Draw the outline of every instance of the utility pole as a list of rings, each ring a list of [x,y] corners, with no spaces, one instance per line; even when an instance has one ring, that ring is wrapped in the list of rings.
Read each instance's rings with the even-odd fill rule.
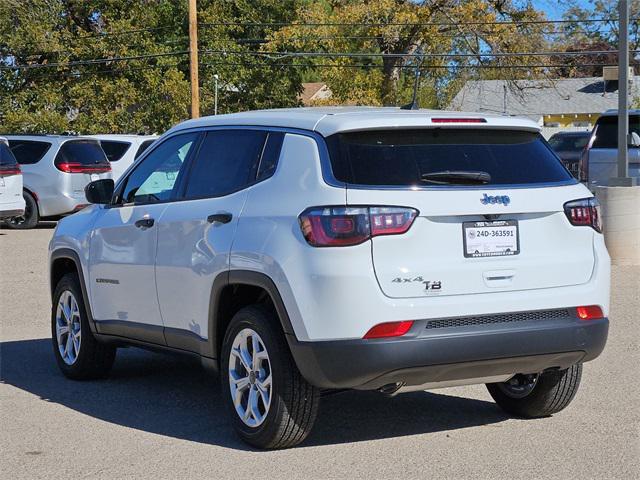
[[[189,43],[190,65],[191,102],[191,118],[199,118],[200,114],[199,93],[198,57],[197,21],[197,7],[196,0],[188,0],[189,20]]]
[[[214,74],[214,115],[218,115],[218,82],[219,76],[218,74]]]
[[[618,109],[618,155],[617,178],[611,179],[610,185],[618,186],[630,186],[637,185],[637,179],[628,177],[628,145],[630,144],[629,131],[628,100],[629,70],[629,4],[628,0],[619,0],[618,8],[619,28],[618,80],[618,92],[619,96]]]

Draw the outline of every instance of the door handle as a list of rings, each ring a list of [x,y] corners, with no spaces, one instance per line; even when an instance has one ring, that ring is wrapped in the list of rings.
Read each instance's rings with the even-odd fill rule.
[[[154,224],[154,219],[152,218],[144,218],[139,220],[138,219],[135,223],[136,227],[144,229],[152,227]]]
[[[233,217],[231,213],[220,213],[216,214],[209,215],[206,220],[210,223],[219,222],[217,223],[225,224],[231,222],[231,221]]]

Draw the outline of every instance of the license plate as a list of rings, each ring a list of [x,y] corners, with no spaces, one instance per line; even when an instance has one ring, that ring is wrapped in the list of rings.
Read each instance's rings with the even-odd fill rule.
[[[463,234],[464,256],[468,258],[474,258],[500,256],[517,255],[519,252],[518,222],[513,220],[508,220],[504,221],[468,222],[463,222]]]

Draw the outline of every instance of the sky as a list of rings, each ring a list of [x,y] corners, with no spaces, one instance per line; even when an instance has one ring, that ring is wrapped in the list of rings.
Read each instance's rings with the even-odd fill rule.
[[[560,1],[556,0],[532,0],[533,6],[546,12],[548,19],[561,19],[565,10],[576,4],[581,7],[584,8],[588,7],[591,3],[587,0]]]

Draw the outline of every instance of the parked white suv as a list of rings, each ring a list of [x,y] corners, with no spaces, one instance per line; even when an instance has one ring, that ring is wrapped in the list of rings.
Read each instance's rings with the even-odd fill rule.
[[[131,135],[109,134],[103,134],[99,135],[90,135],[89,137],[94,138],[100,141],[101,146],[104,151],[111,166],[113,180],[117,181],[120,177],[149,146],[157,139],[157,135]]]
[[[57,219],[61,216],[71,214],[85,207],[87,203],[84,193],[84,187],[93,180],[111,178],[111,168],[98,141],[90,138],[61,135],[7,135],[10,147],[21,167],[23,175],[23,195],[26,203],[24,215],[14,217],[6,224],[12,228],[26,229],[35,227],[41,219]]]
[[[25,202],[22,194],[23,186],[21,169],[9,147],[7,139],[0,136],[0,220],[11,218],[15,216],[24,214]]]
[[[577,391],[584,362],[597,358],[605,346],[608,328],[610,260],[602,237],[598,202],[560,163],[531,121],[502,116],[393,109],[334,108],[261,111],[203,118],[182,123],[162,136],[114,187],[110,179],[89,184],[86,198],[96,204],[60,222],[50,244],[53,348],[62,373],[75,380],[107,375],[119,345],[133,345],[192,353],[218,370],[232,422],[242,439],[258,447],[277,448],[295,445],[306,437],[314,422],[321,391],[339,389],[377,390],[388,395],[455,385],[486,383],[495,401],[508,412],[525,417],[547,416],[565,408]]]

